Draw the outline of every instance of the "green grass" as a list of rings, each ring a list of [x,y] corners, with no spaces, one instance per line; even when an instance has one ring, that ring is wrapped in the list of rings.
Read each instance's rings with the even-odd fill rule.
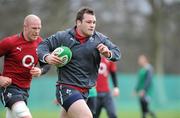
[[[173,111],[170,111],[166,112],[158,112],[156,113],[157,117],[158,118],[180,118],[180,113]],[[122,111],[118,112],[118,118],[141,118],[140,112],[136,112],[130,111],[132,112],[124,111],[120,112]],[[106,114],[105,113],[104,111],[100,118],[108,118]],[[147,117],[150,118],[152,117]]]
[[[59,112],[57,110],[51,111],[46,111],[46,110],[44,111],[40,110],[42,111],[38,110],[38,111],[33,110],[32,112],[33,118],[59,118]],[[176,111],[158,111],[157,113],[156,111],[157,117],[158,118],[180,118],[180,112]],[[140,112],[136,111],[119,111],[118,114],[118,118],[141,118],[140,116]],[[1,109],[0,114],[0,118],[5,118],[5,114],[4,110]],[[103,111],[100,117],[101,118],[107,118],[105,111]]]

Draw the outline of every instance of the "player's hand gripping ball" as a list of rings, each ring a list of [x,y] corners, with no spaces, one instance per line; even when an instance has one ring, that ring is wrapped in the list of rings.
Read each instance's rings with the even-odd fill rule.
[[[72,51],[70,50],[71,49],[65,46],[61,46],[57,48],[52,52],[59,57],[63,62],[64,63],[58,64],[57,63],[56,67],[63,67],[65,65],[71,60],[72,56]]]

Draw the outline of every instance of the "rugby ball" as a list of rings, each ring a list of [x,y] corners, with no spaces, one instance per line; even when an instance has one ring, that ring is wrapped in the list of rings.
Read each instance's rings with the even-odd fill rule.
[[[62,64],[57,64],[56,67],[63,67],[65,65],[71,60],[72,56],[72,51],[70,50],[71,49],[65,46],[61,46],[57,48],[56,48],[52,53],[57,56],[64,61],[63,62]]]

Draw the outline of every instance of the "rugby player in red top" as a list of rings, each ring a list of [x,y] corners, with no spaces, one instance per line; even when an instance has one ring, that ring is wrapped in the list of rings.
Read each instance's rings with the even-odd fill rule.
[[[96,88],[97,92],[97,96],[96,113],[96,118],[99,118],[102,108],[105,108],[107,112],[108,116],[108,118],[117,118],[117,116],[112,96],[110,92],[110,86],[109,88],[108,78],[110,74],[113,82],[114,87],[113,92],[113,96],[118,96],[119,94],[119,89],[117,83],[117,79],[116,74],[117,68],[115,63],[106,59],[107,58],[102,57],[99,69],[97,81]]]
[[[0,85],[2,92],[1,96],[1,100],[4,106],[7,107],[6,118],[32,118],[31,114],[26,104],[27,104],[27,100],[29,96],[28,92],[31,84],[32,77],[37,77],[44,73],[48,71],[50,66],[41,62],[40,65],[43,68],[35,67],[38,63],[38,57],[36,53],[36,49],[38,45],[42,40],[43,39],[39,36],[41,27],[41,21],[39,17],[35,15],[32,14],[25,17],[23,27],[23,32],[3,39],[0,42],[0,57],[4,55],[4,65],[3,72],[0,76],[0,81],[1,81]]]

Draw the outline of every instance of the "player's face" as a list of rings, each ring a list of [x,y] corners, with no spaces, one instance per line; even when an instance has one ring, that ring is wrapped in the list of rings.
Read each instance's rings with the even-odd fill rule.
[[[41,28],[41,21],[37,20],[35,20],[35,21],[31,23],[26,27],[27,37],[29,41],[31,41],[35,40],[39,37]]]
[[[138,63],[141,67],[142,66],[146,63],[146,58],[144,56],[140,56],[138,59]]]
[[[94,32],[96,24],[96,19],[95,15],[88,14],[84,14],[84,17],[82,21],[78,21],[78,25],[76,26],[80,29],[79,30],[83,36],[84,35],[86,37],[87,37],[91,36]]]

